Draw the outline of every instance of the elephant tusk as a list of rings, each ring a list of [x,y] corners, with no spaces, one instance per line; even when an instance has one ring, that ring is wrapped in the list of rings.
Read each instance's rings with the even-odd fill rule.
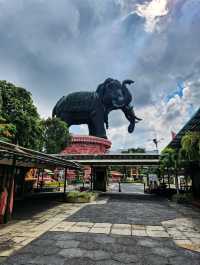
[[[122,86],[125,86],[127,83],[129,85],[135,83],[135,81],[131,80],[125,80],[122,82]]]

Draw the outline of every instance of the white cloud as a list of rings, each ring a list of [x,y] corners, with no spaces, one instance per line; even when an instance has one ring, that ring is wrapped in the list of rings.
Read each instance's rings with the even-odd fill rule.
[[[165,16],[167,15],[169,10],[168,7],[168,0],[153,0],[150,2],[145,2],[144,4],[140,4],[136,5],[136,13],[141,16],[146,18],[146,31],[151,32],[153,32],[160,18],[160,17]]]
[[[155,149],[152,139],[156,138],[160,140],[159,145],[160,150],[166,146],[171,140],[171,131],[178,132],[182,127],[189,119],[191,115],[190,112],[191,104],[193,101],[194,96],[192,90],[186,82],[183,91],[183,96],[176,95],[170,99],[167,103],[163,100],[158,104],[146,106],[145,108],[139,110],[137,114],[144,119],[136,126],[135,131],[133,135],[128,134],[126,125],[120,126],[110,129],[108,134],[113,143],[114,149],[135,147],[139,147],[144,146],[147,150],[151,150]]]

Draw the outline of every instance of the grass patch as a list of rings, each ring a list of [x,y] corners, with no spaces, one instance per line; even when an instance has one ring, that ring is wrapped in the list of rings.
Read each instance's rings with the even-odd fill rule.
[[[45,186],[50,187],[64,187],[64,182],[52,181],[54,182],[47,182],[46,181]]]
[[[76,191],[72,191],[68,193],[67,193],[66,197],[66,201],[72,203],[87,203],[93,201],[97,198],[97,194],[93,192],[82,192]]]

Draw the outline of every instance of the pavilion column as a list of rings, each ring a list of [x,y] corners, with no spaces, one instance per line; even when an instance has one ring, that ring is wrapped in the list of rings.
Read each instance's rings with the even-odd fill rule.
[[[64,173],[64,185],[63,198],[64,202],[66,199],[66,188],[67,174],[67,168],[65,168]]]
[[[6,167],[3,166],[1,169],[0,184],[1,188],[0,193],[0,224],[4,223],[4,217],[6,209],[7,204],[7,200],[8,194],[6,183],[7,185],[7,171],[8,171]]]
[[[91,166],[91,176],[90,181],[91,187],[90,188],[92,192],[93,189],[93,177],[94,171],[93,170],[93,166]]]
[[[40,175],[41,169],[39,167],[37,170],[37,193],[39,191],[39,187]]]
[[[15,155],[13,158],[13,162],[12,166],[9,171],[8,173],[7,184],[7,200],[5,212],[4,217],[4,223],[8,223],[7,222],[12,219],[11,218],[13,210],[14,196],[15,187],[13,186],[15,185],[14,181],[16,172],[16,159]]]

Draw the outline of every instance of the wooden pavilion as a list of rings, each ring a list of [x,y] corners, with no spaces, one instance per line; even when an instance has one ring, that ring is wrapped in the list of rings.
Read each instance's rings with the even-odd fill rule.
[[[23,147],[0,141],[0,223],[5,223],[10,220],[12,215],[14,198],[16,185],[16,180],[20,179],[22,186],[26,174],[28,170],[32,168],[43,169],[51,169],[62,168],[66,170],[69,169],[82,170],[79,164],[73,161],[69,161],[63,158],[60,158],[29,149]],[[66,180],[65,183],[64,194],[66,190]]]

